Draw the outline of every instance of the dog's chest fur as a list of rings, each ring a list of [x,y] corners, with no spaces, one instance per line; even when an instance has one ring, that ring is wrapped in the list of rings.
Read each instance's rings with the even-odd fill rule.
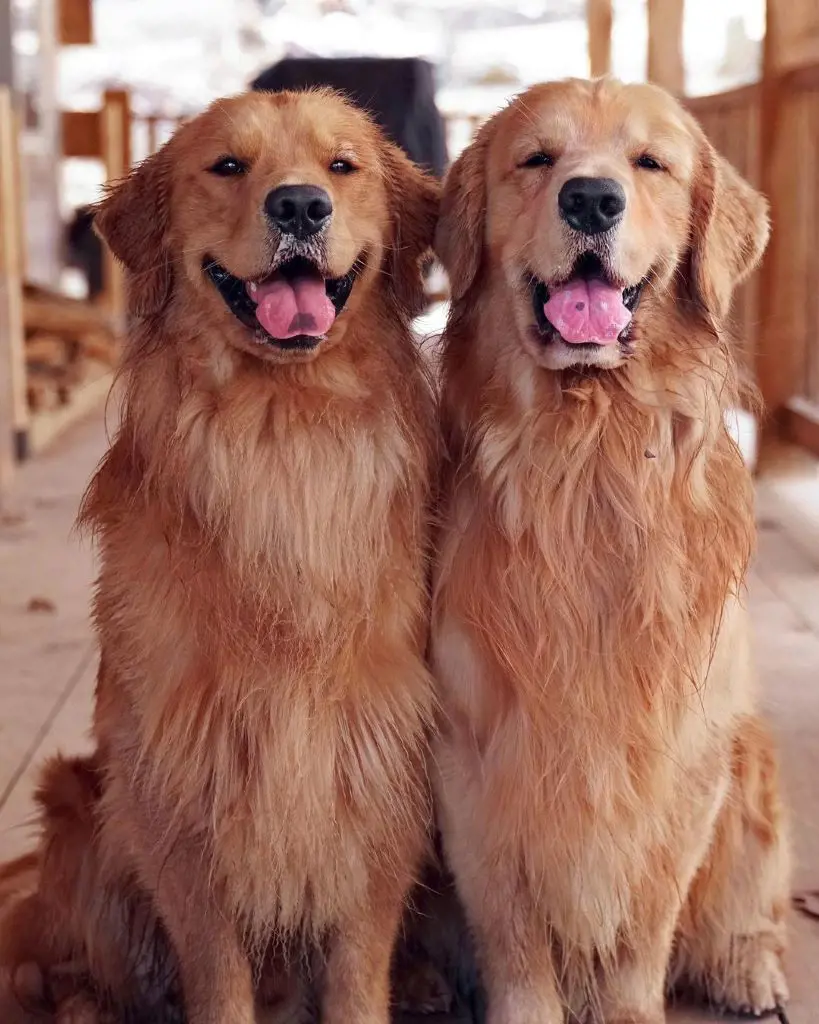
[[[139,785],[161,809],[165,828],[197,833],[228,905],[254,936],[263,936],[270,928],[323,930],[364,899],[373,876],[388,876],[406,862],[406,844],[419,842],[427,799],[423,782],[426,733],[431,713],[431,687],[422,658],[426,599],[424,557],[425,455],[391,408],[354,414],[328,399],[319,409],[285,401],[265,402],[252,393],[229,398],[195,391],[181,403],[167,457],[155,486],[160,500],[102,532],[103,567],[96,611],[108,668],[129,708],[120,705],[121,736],[135,724],[137,737],[122,749]],[[176,484],[185,493],[178,521],[168,516],[162,501]]]
[[[453,491],[451,526],[442,550],[433,634],[434,658],[451,724],[443,747],[447,777],[461,778],[477,807],[495,857],[516,857],[559,933],[579,948],[612,947],[647,872],[674,872],[673,836],[691,814],[712,814],[715,782],[724,770],[724,753],[714,739],[723,736],[733,697],[725,653],[733,628],[734,606],[719,626],[729,595],[744,571],[749,531],[748,486],[741,466],[723,434],[690,439],[697,458],[687,460],[685,430],[668,415],[627,407],[614,412],[602,428],[582,430],[583,409],[568,426],[522,428],[497,422],[473,439],[472,470]]]

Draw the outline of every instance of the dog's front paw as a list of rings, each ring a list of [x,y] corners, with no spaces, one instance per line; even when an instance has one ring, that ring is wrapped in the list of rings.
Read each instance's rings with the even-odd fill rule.
[[[730,968],[723,977],[711,978],[710,993],[712,1001],[719,1007],[732,1013],[752,1018],[760,1018],[781,1013],[789,998],[789,992],[779,952],[771,948],[769,935],[761,935],[739,937],[735,939]]]
[[[433,964],[423,962],[410,964],[398,973],[395,1004],[398,1011],[416,1014],[431,1014],[448,1013],[452,1008],[453,994],[449,985],[441,973]]]

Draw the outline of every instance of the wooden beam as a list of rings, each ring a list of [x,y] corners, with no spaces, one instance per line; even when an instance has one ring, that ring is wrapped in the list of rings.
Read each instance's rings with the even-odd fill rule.
[[[62,148],[63,156],[67,158],[94,159],[102,159],[102,141],[101,118],[99,111],[64,111],[61,116]]]
[[[58,40],[60,45],[88,45],[94,43],[93,34],[92,0],[58,0]]]
[[[761,140],[760,187],[770,201],[773,230],[760,272],[759,285],[759,311],[760,323],[757,359],[758,384],[769,415],[769,432],[782,422],[781,411],[798,392],[805,363],[806,326],[804,322],[805,303],[801,301],[801,265],[806,253],[815,247],[815,241],[803,237],[809,225],[804,203],[813,197],[803,195],[806,175],[801,171],[801,162],[815,158],[816,145],[803,106],[794,97],[796,91],[789,89],[783,69],[787,64],[785,42],[791,22],[792,0],[768,0],[763,62],[760,136]]]
[[[590,71],[591,77],[595,78],[609,74],[611,70],[611,57],[613,14],[612,0],[586,0],[586,6],[588,37],[588,48]]]
[[[147,149],[147,155],[153,154],[158,148],[158,131],[159,117],[152,115],[147,117],[146,121],[147,133],[147,139],[146,143]]]
[[[0,86],[5,85],[11,87],[14,81],[13,64],[11,4],[10,0],[0,0]]]
[[[119,89],[113,89],[105,91],[101,118],[101,131],[102,157],[106,170],[107,181],[115,181],[124,178],[131,168],[131,123],[130,100],[128,91]]]
[[[21,214],[19,191],[19,150],[16,118],[10,89],[0,85],[0,385],[5,390],[0,399],[0,427],[5,435],[0,440],[0,474],[9,475],[9,445],[17,456],[25,454],[28,422],[22,302],[23,288],[23,259]]]
[[[770,38],[769,63],[771,71],[781,72],[819,62],[819,0],[768,0],[766,7]]]
[[[683,49],[683,32],[684,0],[648,0],[648,80],[679,96],[683,95],[685,90],[685,79]]]
[[[784,410],[781,417],[784,437],[795,444],[806,449],[819,457],[819,409],[813,404],[803,400],[796,399],[790,402]]]
[[[129,93],[125,90],[106,90],[101,114],[102,146],[107,182],[122,180],[131,169],[131,117]],[[127,301],[125,282],[123,269],[106,247],[104,268],[105,300],[117,329],[124,329],[126,323]]]

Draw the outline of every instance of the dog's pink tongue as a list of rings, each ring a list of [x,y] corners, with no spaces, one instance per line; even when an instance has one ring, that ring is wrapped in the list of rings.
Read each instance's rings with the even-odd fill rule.
[[[335,320],[335,309],[325,290],[324,282],[320,277],[301,276],[290,279],[276,278],[248,288],[249,295],[257,303],[256,318],[261,325],[273,338],[284,340],[300,335],[316,337],[327,333]]]
[[[567,343],[595,343],[604,345],[615,343],[619,335],[629,323],[632,315],[623,302],[621,290],[597,279],[585,280],[578,278],[552,290],[549,299],[544,305],[544,315]]]

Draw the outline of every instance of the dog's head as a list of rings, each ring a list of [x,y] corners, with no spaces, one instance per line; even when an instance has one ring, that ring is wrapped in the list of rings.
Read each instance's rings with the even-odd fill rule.
[[[677,301],[718,331],[735,287],[757,263],[768,237],[767,204],[714,150],[693,118],[665,92],[654,86],[572,80],[533,87],[481,128],[477,138],[452,167],[445,189],[436,247],[450,275],[454,300],[473,304],[479,293],[491,293],[492,301],[510,304],[516,335],[537,364],[553,370],[585,365],[610,369],[622,364],[644,344],[640,324],[662,305]]]
[[[380,289],[399,316],[414,314],[423,295],[420,259],[431,245],[437,211],[437,186],[381,135],[367,116],[330,91],[296,93],[252,93],[220,101],[181,128],[169,142],[112,189],[96,210],[96,228],[128,271],[131,312],[138,317],[154,316],[172,305],[240,349],[277,362],[310,360],[322,347],[342,342],[353,310],[371,289]]]

